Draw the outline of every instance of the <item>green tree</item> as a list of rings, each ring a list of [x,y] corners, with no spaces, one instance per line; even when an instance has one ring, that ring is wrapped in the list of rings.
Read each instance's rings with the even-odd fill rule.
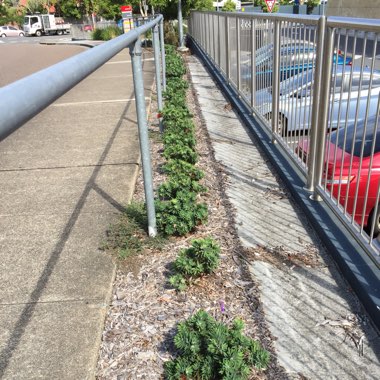
[[[224,4],[222,8],[222,11],[227,12],[232,12],[236,11],[236,6],[235,2],[231,0],[227,0]]]
[[[15,24],[19,26],[23,25],[22,24],[24,13],[23,11],[19,12],[16,6],[17,5],[10,1],[5,1],[1,3],[0,4],[0,25]]]

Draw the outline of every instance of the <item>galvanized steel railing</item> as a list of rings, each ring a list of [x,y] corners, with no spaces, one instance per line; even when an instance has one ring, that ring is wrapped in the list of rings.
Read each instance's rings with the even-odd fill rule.
[[[380,48],[378,41],[380,34],[380,20],[354,19],[331,17],[249,13],[192,12],[190,20],[190,35],[198,46],[204,51],[264,127],[271,133],[272,139],[280,145],[305,176],[305,186],[316,200],[323,199],[341,220],[348,230],[366,250],[376,263],[380,265],[380,246],[376,237],[380,231],[380,129],[379,122],[380,70]]]
[[[60,97],[122,50],[129,47],[132,60],[132,64],[141,153],[142,157],[145,195],[147,204],[148,220],[148,230],[150,236],[156,236],[156,222],[149,145],[142,68],[142,52],[140,36],[151,29],[153,33],[153,42],[159,112],[162,108],[161,81],[165,90],[165,61],[163,31],[163,20],[162,15],[157,15],[154,19],[139,27],[125,34],[91,49],[8,85],[0,89],[0,141],[5,138]]]

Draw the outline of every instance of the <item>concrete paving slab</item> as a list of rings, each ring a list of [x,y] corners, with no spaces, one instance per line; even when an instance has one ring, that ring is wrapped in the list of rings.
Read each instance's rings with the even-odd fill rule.
[[[13,134],[11,139],[6,139],[2,144],[2,154],[0,158],[0,166],[2,170],[42,168],[56,168],[98,165],[100,159],[104,164],[132,163],[136,162],[136,150],[138,150],[138,133],[136,121],[135,102],[123,100],[123,102],[98,104],[75,104],[65,107],[51,107],[35,118]],[[130,92],[129,97],[133,96]]]
[[[57,215],[70,214],[78,207],[78,201],[84,197],[90,211],[94,213],[103,210],[105,201],[100,195],[88,198],[90,192],[98,189],[119,204],[125,204],[126,196],[130,194],[130,184],[128,183],[138,170],[138,162],[127,165],[108,165],[91,167],[26,170],[20,172],[10,171],[0,172],[0,185],[2,189],[0,196],[0,215],[12,215],[49,214],[53,213]]]
[[[54,104],[0,143],[0,271],[0,378],[5,379],[82,379],[93,378],[104,320],[105,308],[110,296],[115,267],[112,258],[99,250],[107,229],[131,198],[140,163],[140,157],[132,83],[124,77],[117,81],[119,63],[106,69],[107,74],[103,79],[90,77],[82,82],[82,86],[66,98],[69,105]],[[151,69],[145,77],[147,103],[151,95],[153,77]],[[86,100],[89,94],[100,101],[74,104],[81,99]]]
[[[251,272],[261,291],[261,297],[270,330],[275,338],[274,344],[279,362],[286,370],[290,379],[376,379],[380,371],[380,337],[369,322],[359,302],[314,234],[302,213],[290,198],[256,143],[247,132],[205,69],[194,55],[189,60],[191,76],[216,158],[223,166],[227,175],[227,194],[236,211],[236,225],[242,245],[254,253],[256,260],[252,259]],[[307,261],[302,265],[288,264],[286,254],[297,255]],[[361,336],[365,355],[361,355],[353,340],[358,343]],[[344,323],[355,321],[353,329],[343,329]],[[285,251],[285,260],[276,255],[276,249]],[[308,265],[307,256],[311,252],[315,262]]]
[[[99,321],[104,319],[107,305],[100,301],[45,303],[38,303],[22,305],[0,306],[0,378],[10,380],[31,379],[52,379],[69,380],[78,379],[85,380],[94,378],[93,371],[97,358],[102,326]]]

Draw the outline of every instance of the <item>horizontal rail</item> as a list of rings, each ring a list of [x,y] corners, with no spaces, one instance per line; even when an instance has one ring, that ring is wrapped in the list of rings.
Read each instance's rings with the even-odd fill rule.
[[[376,19],[349,18],[345,17],[333,17],[331,16],[327,18],[327,26],[329,27],[344,28],[356,30],[362,30],[368,32],[380,32],[380,20]]]
[[[0,89],[0,141],[4,139],[13,132],[56,100],[105,63],[123,49],[127,47],[138,39],[140,35],[145,33],[162,20],[162,15],[158,15],[155,19],[114,39],[87,51],[70,58],[10,84]]]

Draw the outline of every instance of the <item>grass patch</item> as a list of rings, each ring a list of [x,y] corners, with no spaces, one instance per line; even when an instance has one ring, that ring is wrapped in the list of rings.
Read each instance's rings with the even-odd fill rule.
[[[132,203],[128,205],[117,223],[111,226],[107,233],[107,240],[103,247],[104,249],[112,251],[119,259],[123,259],[152,250],[161,250],[168,241],[163,237],[158,235],[153,238],[148,236],[147,230],[148,220],[146,211],[143,203]]]

